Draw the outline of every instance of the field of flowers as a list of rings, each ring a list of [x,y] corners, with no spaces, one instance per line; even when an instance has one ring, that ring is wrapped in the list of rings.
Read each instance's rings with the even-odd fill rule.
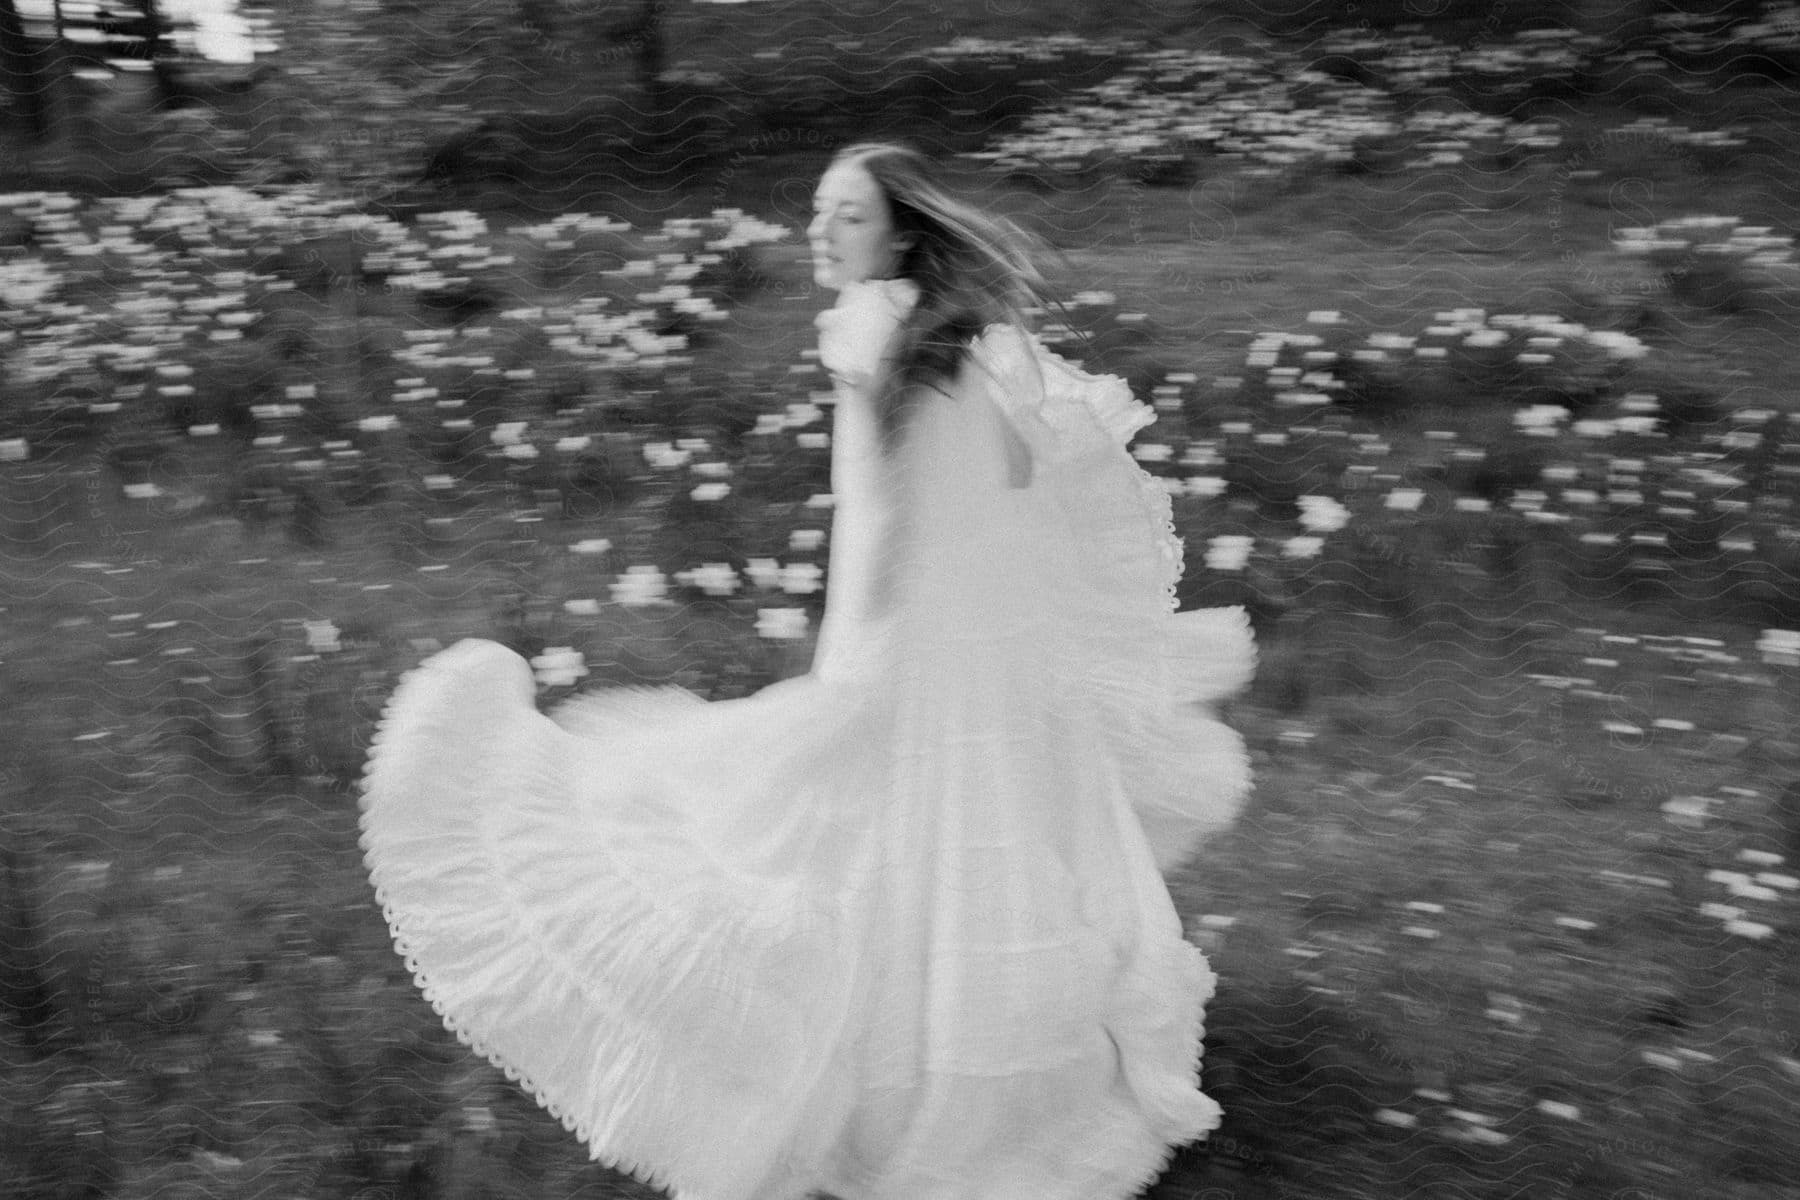
[[[711,697],[740,696],[806,667],[828,567],[830,395],[817,364],[799,239],[788,221],[728,207],[644,224],[592,212],[524,222],[449,210],[399,222],[312,187],[217,186],[105,199],[39,192],[0,195],[1,722],[15,732],[0,759],[0,1171],[20,1197],[650,1195],[584,1160],[570,1138],[438,1028],[389,948],[356,854],[353,786],[378,711],[402,670],[462,635],[495,637],[532,659],[544,704],[606,682],[674,682]],[[1793,954],[1800,826],[1800,409],[1780,379],[1758,389],[1693,368],[1709,338],[1793,339],[1792,230],[1694,208],[1619,223],[1590,247],[1658,289],[1631,307],[1518,308],[1481,297],[1377,324],[1341,295],[1293,296],[1294,318],[1241,331],[1227,357],[1185,358],[1142,298],[1087,285],[1039,322],[1061,353],[1126,377],[1159,414],[1132,452],[1167,489],[1188,554],[1182,605],[1247,604],[1263,651],[1258,680],[1228,714],[1256,752],[1259,790],[1242,823],[1172,881],[1181,912],[1225,981],[1208,1019],[1207,1087],[1228,1112],[1220,1134],[1179,1158],[1152,1196],[1787,1197],[1800,1173],[1800,957]],[[1187,221],[1195,173],[1311,179],[1306,205],[1370,175],[1466,173],[1488,184],[1566,166],[1568,126],[1517,104],[1581,88],[1578,36],[1561,32],[1455,50],[1410,36],[1332,40],[1309,73],[1201,51],[1126,51],[1115,79],[999,137],[969,161],[1028,198],[1114,177],[1134,207],[1105,216],[1116,234]],[[1774,144],[1766,124],[1696,128],[1648,119],[1639,158],[1712,156],[1727,196],[1735,149]],[[1068,43],[959,43],[955,54],[1055,58]],[[1173,286],[1163,300],[1219,322],[1220,300]],[[1685,24],[1668,35],[1693,70],[1711,44]],[[1119,255],[1183,254],[1174,238]],[[1772,5],[1768,53],[1788,35]]]

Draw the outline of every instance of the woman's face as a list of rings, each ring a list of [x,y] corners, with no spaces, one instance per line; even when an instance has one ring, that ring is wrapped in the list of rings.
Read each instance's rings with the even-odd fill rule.
[[[853,161],[834,164],[823,173],[814,196],[815,215],[807,231],[812,248],[815,283],[836,291],[851,283],[892,276],[906,242],[896,235],[890,204],[875,179],[866,169]]]

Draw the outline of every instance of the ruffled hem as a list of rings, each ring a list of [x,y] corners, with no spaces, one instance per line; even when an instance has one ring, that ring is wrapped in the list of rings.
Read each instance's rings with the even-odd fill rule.
[[[1080,844],[1125,847],[1123,860],[1100,856],[1135,895],[1108,901],[1148,916],[1122,972],[1096,994],[1104,1035],[1066,1060],[1027,1038],[1011,1068],[991,1070],[957,1049],[913,1075],[914,1121],[933,1129],[916,1155],[865,1160],[843,1133],[863,1105],[883,1100],[857,1070],[858,988],[884,977],[918,986],[917,974],[867,975],[888,954],[871,915],[890,911],[884,888],[903,884],[909,912],[923,880],[906,861],[874,867],[808,902],[782,902],[794,887],[717,861],[679,817],[683,806],[641,791],[621,766],[610,804],[575,787],[620,747],[659,731],[674,745],[696,744],[690,723],[739,702],[708,704],[671,689],[599,693],[545,718],[534,711],[529,666],[494,643],[463,642],[428,661],[398,688],[371,755],[364,788],[362,849],[397,950],[447,1029],[527,1091],[602,1162],[685,1200],[783,1200],[815,1188],[873,1199],[1125,1200],[1160,1173],[1175,1148],[1217,1128],[1219,1107],[1195,1087],[1205,1006],[1215,980],[1202,955],[1184,941],[1161,879],[1131,866],[1136,825],[1119,809]],[[770,729],[836,710],[851,692],[803,678],[771,689],[784,711],[765,714]],[[878,859],[915,823],[877,805],[841,820]],[[980,1153],[947,1154],[945,1146],[999,1124]],[[817,824],[806,801],[764,819]],[[980,1021],[1016,1025],[982,1007]],[[850,778],[820,762],[837,785]]]
[[[1135,398],[1126,380],[1116,375],[1090,373],[1049,350],[1033,333],[1007,324],[989,329],[980,340],[976,360],[990,397],[1030,447],[1034,461],[1066,475],[1060,486],[1071,490],[1077,503],[1096,502],[1115,507],[1128,497],[1134,504],[1143,534],[1126,539],[1128,547],[1151,547],[1154,587],[1170,612],[1178,606],[1177,589],[1183,570],[1183,545],[1174,526],[1172,500],[1166,489],[1134,460],[1125,448],[1137,433],[1157,420],[1155,410]],[[1095,476],[1096,458],[1112,469]]]
[[[497,1067],[588,1146],[591,1158],[687,1200],[774,1200],[789,1181],[776,1168],[781,1118],[812,1083],[808,1043],[829,1034],[830,988],[806,997],[773,991],[783,979],[821,985],[832,979],[827,927],[798,913],[774,913],[747,889],[727,888],[728,875],[682,855],[653,853],[680,838],[679,824],[652,804],[612,822],[610,843],[591,836],[602,829],[571,793],[567,735],[532,708],[533,682],[525,662],[494,643],[461,642],[425,663],[397,688],[371,753],[364,780],[361,847],[393,943],[422,993],[456,1038]],[[686,707],[671,697],[643,697],[649,710]],[[720,973],[719,964],[757,961],[770,968]],[[820,966],[796,974],[797,964],[810,959]]]

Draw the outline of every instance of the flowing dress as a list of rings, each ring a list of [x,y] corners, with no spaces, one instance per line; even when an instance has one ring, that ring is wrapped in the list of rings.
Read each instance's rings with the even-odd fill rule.
[[[820,1191],[849,1200],[1123,1200],[1154,1179],[1174,1149],[1218,1126],[1220,1108],[1197,1087],[1203,1014],[1216,977],[1184,933],[1162,875],[1237,816],[1250,782],[1244,746],[1211,707],[1249,680],[1255,649],[1241,608],[1174,611],[1181,559],[1166,492],[1136,464],[1125,444],[1153,416],[1118,378],[1083,373],[1014,326],[988,328],[953,387],[922,402],[898,451],[882,454],[871,395],[877,360],[917,292],[892,281],[850,286],[821,318],[820,358],[836,380],[828,602],[811,671],[741,699],[707,702],[677,688],[600,688],[540,714],[529,664],[494,642],[465,640],[426,661],[396,689],[372,751],[362,793],[363,852],[397,948],[449,1030],[530,1092],[601,1160],[686,1200],[797,1200]]]

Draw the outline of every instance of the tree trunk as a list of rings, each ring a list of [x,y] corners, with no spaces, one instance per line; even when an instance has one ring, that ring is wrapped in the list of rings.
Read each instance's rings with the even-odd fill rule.
[[[35,45],[29,37],[13,0],[0,0],[0,75],[6,91],[22,113],[31,138],[38,143],[48,140],[51,133],[48,74],[45,68],[47,54],[42,44]]]
[[[666,52],[664,44],[664,17],[662,0],[641,0],[637,14],[629,20],[612,26],[604,32],[607,40],[620,44],[632,52],[640,85],[652,103],[653,110],[659,109],[663,90],[662,74],[666,64]]]
[[[663,40],[664,26],[661,0],[643,0],[642,13],[642,26],[637,57],[639,78],[646,93],[660,111],[663,88],[662,76],[666,65],[666,54]]]
[[[156,108],[171,109],[179,106],[185,98],[181,88],[179,76],[174,63],[169,58],[172,48],[165,40],[164,33],[167,27],[155,0],[138,0],[145,18],[145,51],[156,86]]]
[[[39,917],[34,875],[30,858],[12,845],[0,850],[0,1005],[18,1026],[30,1046],[41,1050],[48,1042],[56,1009],[47,975],[50,960]]]

